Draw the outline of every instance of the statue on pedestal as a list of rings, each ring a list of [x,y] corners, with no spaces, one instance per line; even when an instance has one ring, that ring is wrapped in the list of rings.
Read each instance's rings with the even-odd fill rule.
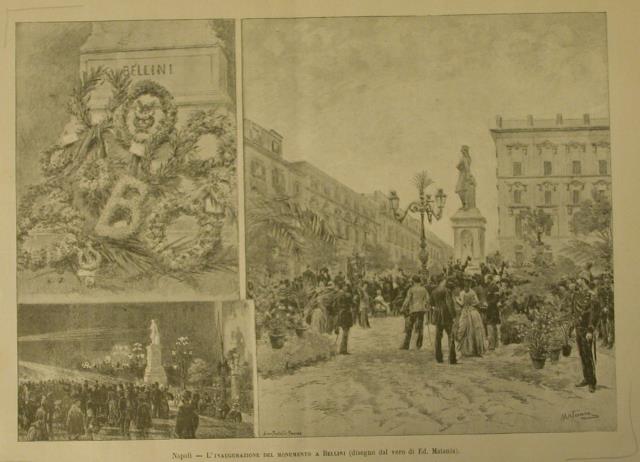
[[[145,383],[158,383],[161,385],[167,385],[167,377],[162,362],[162,351],[160,343],[160,335],[158,326],[154,318],[151,322],[149,329],[150,333],[149,337],[150,343],[146,348],[147,352],[147,364],[145,369],[144,380]]]
[[[468,146],[464,145],[461,148],[461,156],[456,167],[459,173],[455,191],[459,195],[461,202],[461,207],[451,218],[454,234],[454,258],[462,262],[469,261],[469,271],[477,271],[484,260],[484,248],[486,220],[476,206],[476,181],[471,171],[471,159]]]
[[[459,196],[462,203],[462,209],[465,210],[477,207],[476,206],[475,196],[476,182],[471,170],[471,157],[469,153],[469,147],[464,144],[461,148],[461,158],[457,165],[459,173],[455,191]]]
[[[156,323],[156,322],[154,318],[151,322],[150,329],[150,340],[152,345],[159,345],[160,343],[160,336],[157,324]]]

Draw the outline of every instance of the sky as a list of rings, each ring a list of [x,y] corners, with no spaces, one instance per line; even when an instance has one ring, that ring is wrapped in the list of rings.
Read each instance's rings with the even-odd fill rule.
[[[472,169],[477,181],[477,205],[487,220],[487,252],[497,247],[497,202],[495,146],[489,132],[499,114],[505,119],[552,118],[559,112],[566,118],[581,118],[585,112],[595,117],[608,117],[608,82],[605,14],[594,13],[565,14],[477,15],[382,18],[251,19],[243,21],[243,95],[244,117],[284,135],[284,158],[308,161],[360,193],[396,190],[405,205],[418,196],[410,180],[418,170],[426,170],[436,183],[431,188],[443,187],[449,198],[443,219],[429,228],[447,242],[452,243],[453,233],[449,218],[461,205],[454,192],[461,144],[470,146]]]

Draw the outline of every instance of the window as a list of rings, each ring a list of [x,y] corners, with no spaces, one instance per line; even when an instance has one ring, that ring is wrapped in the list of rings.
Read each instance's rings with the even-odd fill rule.
[[[261,162],[252,159],[250,168],[252,176],[255,177],[259,178],[264,179],[265,175],[265,169]]]
[[[544,169],[544,175],[547,176],[551,175],[552,173],[552,162],[550,161],[544,161],[544,165],[543,163]]]
[[[547,236],[551,236],[552,228],[552,226],[550,226],[545,228],[545,235]]]
[[[607,160],[599,160],[599,174],[602,175],[608,175],[608,164]]]
[[[544,201],[545,205],[551,205],[552,201],[552,192],[550,191],[545,191],[544,194]]]
[[[299,195],[301,191],[301,186],[299,182],[297,180],[294,184],[294,193],[295,195]]]
[[[515,190],[514,193],[514,203],[517,204],[521,204],[522,200],[522,191],[520,190]]]
[[[580,202],[580,191],[578,190],[573,190],[572,193],[572,203],[575,204],[579,204]]]
[[[572,164],[572,174],[577,175],[581,174],[581,162],[579,161],[573,161]]]
[[[513,176],[521,176],[522,174],[522,166],[521,162],[513,162]]]
[[[272,171],[272,184],[274,189],[277,193],[284,194],[286,191],[286,184],[285,180],[284,175],[279,169],[275,168]]]
[[[280,143],[274,140],[273,142],[272,140],[272,151],[275,153],[280,153],[281,146]]]
[[[518,216],[515,217],[515,233],[516,237],[521,238],[522,236],[522,217],[518,215]]]

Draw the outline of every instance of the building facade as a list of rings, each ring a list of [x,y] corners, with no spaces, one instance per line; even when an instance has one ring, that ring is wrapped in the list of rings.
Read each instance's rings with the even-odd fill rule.
[[[523,212],[540,209],[550,216],[553,224],[542,239],[555,255],[572,237],[569,223],[573,213],[583,200],[591,198],[595,195],[604,195],[610,199],[611,181],[611,162],[609,120],[604,118],[592,119],[587,113],[580,119],[564,119],[559,113],[554,120],[538,119],[528,116],[526,120],[503,120],[499,115],[496,120],[496,127],[489,130],[496,145],[499,230],[499,244],[501,255],[521,265],[530,257],[531,249],[523,239],[525,226]]]
[[[420,249],[420,222],[410,216],[400,224],[394,217],[386,195],[379,191],[369,194],[363,194],[355,191],[306,161],[289,162],[283,156],[283,137],[275,131],[266,129],[249,120],[244,120],[244,133],[245,188],[248,196],[252,194],[271,195],[286,195],[320,215],[338,238],[338,244],[348,255],[354,251],[362,252],[366,244],[379,245],[385,248],[394,262],[398,263],[405,259],[416,260]],[[452,255],[452,248],[432,233],[427,232],[428,249],[431,263],[444,265]]]

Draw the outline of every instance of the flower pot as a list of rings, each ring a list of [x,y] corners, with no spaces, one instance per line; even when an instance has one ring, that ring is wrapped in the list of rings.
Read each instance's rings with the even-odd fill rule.
[[[284,346],[285,340],[285,335],[283,334],[272,334],[274,333],[270,334],[270,341],[272,349],[280,349]]]
[[[566,357],[567,357],[571,354],[572,348],[570,344],[566,344],[562,346],[562,355]]]
[[[535,356],[532,354],[530,354],[531,359],[533,367],[536,369],[542,369],[544,366],[546,361],[546,357],[542,356]]]
[[[297,336],[300,338],[304,337],[304,334],[307,329],[306,327],[297,327],[295,330]]]
[[[558,349],[554,349],[549,352],[549,359],[553,362],[558,362],[559,360],[561,349],[562,348],[556,348]]]

